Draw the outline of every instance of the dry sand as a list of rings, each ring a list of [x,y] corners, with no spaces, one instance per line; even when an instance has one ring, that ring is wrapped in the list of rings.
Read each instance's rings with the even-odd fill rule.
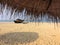
[[[60,23],[58,23],[58,25],[53,24],[55,23],[33,23],[21,24],[23,23],[19,24],[12,23],[8,22],[10,23],[7,22],[3,23],[2,21],[0,24],[0,45],[60,45]]]

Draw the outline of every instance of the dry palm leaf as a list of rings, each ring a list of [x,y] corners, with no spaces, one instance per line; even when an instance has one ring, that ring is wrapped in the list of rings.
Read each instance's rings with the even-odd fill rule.
[[[0,0],[0,3],[2,3],[2,4],[7,4],[8,6],[11,6],[14,9],[16,8],[17,10],[22,11],[25,8],[27,12],[27,14],[31,14],[34,15],[34,17],[39,17],[39,15],[42,17],[42,16],[45,16],[46,13],[47,13],[49,18],[52,18],[53,19],[54,18],[55,19],[55,21],[58,21],[58,19],[60,19],[60,0]],[[54,17],[52,18],[52,17]],[[40,14],[41,14],[41,15]]]

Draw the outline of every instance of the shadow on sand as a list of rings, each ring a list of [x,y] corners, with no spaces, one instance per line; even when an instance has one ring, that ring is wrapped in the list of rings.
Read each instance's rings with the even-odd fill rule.
[[[6,44],[19,43],[21,44],[26,43],[35,42],[33,41],[37,40],[38,36],[39,37],[37,33],[33,32],[15,32],[13,33],[7,33],[3,35],[0,35],[0,42],[4,42]]]

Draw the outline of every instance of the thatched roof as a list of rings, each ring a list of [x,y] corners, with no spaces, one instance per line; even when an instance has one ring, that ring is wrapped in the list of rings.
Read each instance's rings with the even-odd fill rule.
[[[34,15],[36,17],[36,16],[39,16],[40,13],[42,17],[46,13],[49,14],[48,16],[49,16],[49,18],[51,18],[50,16],[53,16],[55,20],[56,19],[57,20],[59,18],[60,19],[60,0],[0,0],[0,3],[7,4],[8,6],[11,6],[14,9],[16,8],[17,10],[22,11],[23,9],[26,8],[27,14],[30,14],[31,13],[31,14],[34,14]],[[42,13],[44,14],[42,15]],[[57,17],[59,17],[57,18]]]

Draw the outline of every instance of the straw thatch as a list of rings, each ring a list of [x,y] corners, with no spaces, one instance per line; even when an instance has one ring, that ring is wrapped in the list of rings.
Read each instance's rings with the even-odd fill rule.
[[[60,0],[0,0],[0,3],[7,4],[7,5],[12,7],[14,10],[15,8],[20,11],[21,11],[25,8],[27,12],[27,14],[31,14],[30,13],[34,15],[35,17],[40,15],[41,13],[41,16],[44,16],[45,13],[47,13],[50,19],[51,17],[50,16],[54,17],[55,20],[60,19]]]

